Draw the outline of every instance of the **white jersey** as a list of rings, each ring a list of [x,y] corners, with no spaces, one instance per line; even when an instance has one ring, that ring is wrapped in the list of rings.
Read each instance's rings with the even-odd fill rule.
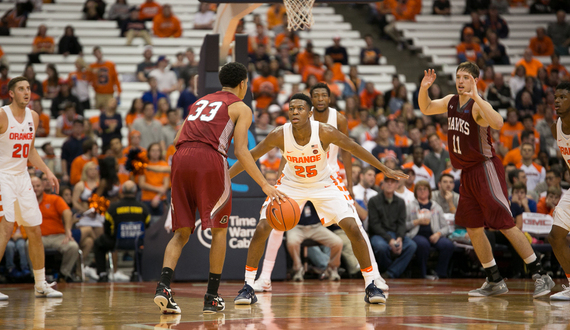
[[[13,175],[19,175],[27,173],[27,161],[32,141],[35,135],[35,128],[31,110],[28,108],[25,109],[25,116],[22,124],[16,120],[9,106],[2,107],[8,118],[8,124],[6,132],[0,135],[0,174]]]
[[[557,123],[557,144],[565,161],[566,164],[570,164],[570,136],[567,135],[563,133],[561,120],[562,119],[558,118]]]
[[[329,149],[327,153],[328,163],[329,165],[335,173],[340,171],[338,163],[338,157],[339,147],[333,144],[329,144]],[[338,129],[337,118],[337,110],[329,107],[329,115],[328,119],[326,123],[337,129]],[[309,118],[314,121],[314,117]]]
[[[534,190],[536,186],[540,183],[545,181],[546,173],[545,169],[541,166],[533,162],[532,161],[531,165],[527,166],[521,163],[517,167],[525,172],[527,179],[527,190],[530,191]]]
[[[294,137],[291,123],[287,123],[283,125],[284,143],[284,149],[282,152],[287,159],[287,163],[283,171],[285,179],[293,183],[316,183],[328,178],[334,173],[328,163],[327,158],[327,153],[322,147],[319,135],[320,122],[316,121],[310,121],[311,127],[311,136],[309,142],[303,146],[298,145]]]
[[[559,202],[554,211],[553,216],[554,219],[553,224],[562,228],[566,230],[570,231],[570,194],[567,192],[562,194],[562,196]],[[570,136],[563,133],[562,128],[561,119],[559,118],[557,122],[557,137],[556,135],[557,144],[565,161],[566,164],[570,164]]]

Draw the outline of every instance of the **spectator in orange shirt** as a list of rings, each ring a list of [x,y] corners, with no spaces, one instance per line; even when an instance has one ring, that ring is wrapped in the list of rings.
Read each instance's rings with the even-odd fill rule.
[[[82,118],[76,113],[76,108],[74,103],[69,103],[69,102],[65,104],[63,113],[56,118],[56,137],[68,137],[72,134],[73,126],[74,119],[78,119]]]
[[[80,156],[75,158],[71,164],[70,177],[70,184],[74,185],[81,180],[83,168],[85,164],[91,161],[98,165],[97,155],[98,157],[98,146],[95,141],[89,139],[83,142],[82,146],[83,154]]]
[[[122,186],[124,182],[130,179],[130,172],[125,169],[125,165],[127,158],[123,153],[123,146],[120,138],[116,137],[111,139],[110,144],[109,150],[107,151],[107,155],[114,157],[118,165],[117,176],[119,180],[119,185]]]
[[[10,102],[10,97],[8,91],[8,84],[10,80],[8,76],[8,67],[2,64],[0,64],[0,101],[4,104],[9,104]]]
[[[364,109],[370,109],[373,107],[373,103],[375,99],[378,95],[382,95],[382,93],[381,92],[376,90],[373,82],[366,82],[364,90],[360,93],[360,107]]]
[[[307,81],[308,76],[313,75],[315,76],[318,82],[319,82],[323,81],[324,75],[326,68],[323,64],[321,58],[319,54],[314,54],[312,63],[307,64],[304,68],[302,74],[303,78],[303,82]]]
[[[552,69],[556,69],[558,70],[558,74],[561,80],[566,81],[570,79],[570,74],[562,64],[560,64],[560,57],[557,53],[553,53],[551,56],[551,64],[547,67],[547,71],[550,77],[550,74]]]
[[[457,52],[458,64],[466,61],[476,62],[478,58],[482,56],[481,46],[477,43],[473,42],[473,37],[474,33],[472,28],[466,27],[463,33],[464,37],[464,41],[459,44],[456,48]]]
[[[177,17],[172,14],[171,6],[166,4],[162,9],[162,13],[157,15],[153,20],[153,32],[157,37],[164,38],[171,38],[169,37],[177,38],[181,37],[182,33],[182,27],[180,21]]]
[[[261,62],[260,66],[260,76],[256,77],[253,81],[252,86],[252,90],[254,94],[254,98],[257,102],[256,109],[258,110],[262,109],[266,109],[275,98],[279,90],[279,85],[276,77],[270,75],[270,71],[269,66],[266,62]]]
[[[505,156],[503,160],[503,165],[505,166],[512,162],[515,166],[519,166],[522,162],[522,157],[520,149],[520,146],[510,150]],[[520,141],[521,139],[521,145],[525,143],[534,144],[535,140],[534,132],[525,130],[521,134]]]
[[[254,53],[257,48],[258,45],[263,45],[267,48],[271,48],[271,41],[269,36],[265,33],[265,29],[263,25],[259,23],[256,27],[256,32],[257,32],[256,36],[250,36],[248,40],[248,53],[250,54]]]
[[[334,80],[333,78],[334,76],[331,70],[327,69],[324,74],[323,80],[325,84],[326,83],[330,90],[332,94],[334,94],[337,99],[340,98],[342,93],[339,86]]]
[[[343,72],[342,71],[342,64],[334,61],[330,55],[325,55],[325,64],[327,67],[332,73],[332,81],[339,82],[344,82],[345,80],[345,76]]]
[[[519,120],[518,111],[514,108],[509,108],[507,111],[507,119],[500,131],[500,138],[503,143],[509,150],[512,148],[512,144],[513,138],[522,132],[524,128],[523,124]]]
[[[554,45],[550,37],[546,36],[546,30],[542,27],[536,28],[536,37],[531,38],[530,41],[529,48],[531,49],[534,56],[551,56],[554,52]]]
[[[279,156],[279,152],[278,148],[273,148],[264,156],[260,159],[261,169],[263,173],[269,170],[272,171],[278,171],[280,165],[281,157]]]
[[[280,29],[284,29],[286,23],[286,10],[283,4],[278,3],[270,6],[267,12],[267,27],[269,30]]]
[[[0,48],[0,64],[7,66],[8,64],[8,60],[6,56],[3,55],[5,55],[4,50],[3,52],[1,45]]]
[[[162,11],[162,6],[153,0],[147,0],[142,4],[141,4],[139,8],[140,12],[139,15],[139,19],[145,21],[151,21],[153,20],[155,16],[159,15]]]
[[[306,47],[305,45],[305,50],[297,55],[296,64],[297,62],[297,72],[302,75],[305,67],[308,65],[313,63],[314,59],[313,45],[311,40],[307,40]]]
[[[55,66],[56,65],[49,63],[46,68],[47,79],[43,81],[42,85],[43,89],[43,93],[44,97],[48,99],[52,99],[56,98],[60,91],[60,86],[64,81],[59,78],[59,74]]]
[[[9,31],[10,28],[25,27],[27,19],[27,12],[25,11],[25,7],[26,3],[17,3],[14,9],[8,10],[0,19],[0,31],[2,30]]]
[[[144,103],[141,98],[134,98],[132,102],[131,107],[129,111],[126,116],[126,120],[125,118],[126,126],[129,128],[129,132],[132,128],[133,121],[144,116],[142,115]]]
[[[520,65],[524,66],[526,70],[526,75],[530,76],[534,78],[537,77],[538,69],[544,66],[541,62],[533,57],[533,51],[529,48],[528,48],[524,50],[523,58],[516,63],[515,66],[516,67]],[[514,76],[514,71],[513,74]]]
[[[294,30],[288,31],[290,30],[286,30],[278,34],[275,38],[275,48],[281,49],[281,48],[285,47],[290,55],[294,55],[299,52],[300,44],[300,39]]]
[[[31,180],[37,199],[42,216],[42,222],[40,226],[42,234],[42,241],[45,249],[56,249],[63,255],[60,270],[61,276],[67,283],[78,281],[72,277],[72,270],[78,258],[79,247],[73,238],[71,231],[73,223],[72,213],[66,202],[58,195],[44,193],[44,185],[40,178],[34,177]]]
[[[107,105],[109,99],[113,97],[116,90],[119,99],[121,92],[121,87],[114,63],[110,61],[104,61],[102,52],[100,46],[95,46],[93,49],[93,54],[97,61],[89,66],[94,75],[92,82],[93,90],[94,88],[96,94],[95,99],[95,108],[100,109]]]
[[[41,24],[38,28],[38,32],[33,41],[32,46],[32,52],[28,56],[29,62],[34,63],[41,63],[39,56],[41,54],[53,54],[55,49],[55,43],[53,37],[47,36],[47,29],[46,25]]]
[[[164,202],[166,199],[166,194],[170,186],[170,173],[162,173],[150,171],[145,171],[145,173],[139,177],[139,185],[142,192],[141,201],[149,207],[151,216],[161,216],[164,212]],[[148,149],[149,161],[148,165],[168,166],[168,163],[162,157],[163,153],[159,143],[152,143]]]
[[[537,204],[537,213],[553,215],[554,210],[558,204],[558,203],[562,194],[561,188],[554,186],[547,189],[547,195],[539,200]]]

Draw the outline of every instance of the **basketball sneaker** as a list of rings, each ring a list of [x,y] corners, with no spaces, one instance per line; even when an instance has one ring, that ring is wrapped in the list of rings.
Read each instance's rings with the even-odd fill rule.
[[[389,287],[386,282],[382,276],[381,276],[374,279],[374,282],[377,287],[383,291],[389,291]]]
[[[254,291],[254,290],[251,286],[246,283],[243,287],[238,293],[238,296],[234,299],[234,303],[237,305],[249,305],[253,304],[258,301]]]
[[[364,301],[371,304],[375,304],[384,303],[386,302],[386,298],[384,294],[374,283],[374,281],[372,281],[365,290],[365,294]]]
[[[9,296],[4,294],[0,293],[0,301],[3,301],[8,300]]]
[[[536,298],[550,293],[552,288],[556,285],[549,275],[541,275],[537,273],[532,276],[532,279],[535,280],[535,289],[533,294],[533,298]]]
[[[497,282],[489,282],[487,278],[486,281],[481,288],[469,291],[468,294],[470,296],[480,297],[487,296],[492,296],[504,294],[508,292],[508,289],[504,280]]]
[[[570,301],[570,287],[568,287],[564,285],[562,285],[563,291],[557,293],[550,296],[550,300],[559,301]],[[1,293],[0,296],[0,300],[2,300],[1,297]]]
[[[259,293],[262,292],[267,292],[272,291],[272,289],[271,280],[263,279],[264,278],[260,278],[256,281],[255,281],[252,287],[253,287],[254,291]]]
[[[225,308],[225,302],[223,298],[218,295],[214,295],[206,293],[204,297],[204,302],[203,313],[209,314],[210,313],[215,313],[218,311],[223,311]]]
[[[58,298],[62,297],[62,293],[52,288],[52,287],[56,285],[56,282],[52,282],[51,285],[44,281],[39,289],[36,285],[35,288],[35,296],[38,298]]]
[[[173,299],[173,293],[170,288],[163,284],[159,282],[157,286],[155,295],[154,300],[155,304],[160,308],[162,314],[180,314],[181,310],[178,306]]]

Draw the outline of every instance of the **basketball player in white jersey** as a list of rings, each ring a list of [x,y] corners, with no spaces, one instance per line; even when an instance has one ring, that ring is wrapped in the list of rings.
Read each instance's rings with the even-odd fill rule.
[[[553,215],[554,219],[552,228],[548,238],[557,259],[564,270],[570,284],[570,248],[566,239],[570,231],[570,193],[566,192],[560,200],[554,211]],[[555,139],[567,166],[570,166],[570,82],[562,82],[556,87],[555,94],[554,108],[559,118],[551,127],[552,134]],[[556,293],[549,298],[552,300],[557,300],[570,301],[570,286],[563,286],[563,291]]]
[[[330,96],[330,90],[326,83],[318,83],[311,88],[310,93],[313,106],[313,115],[309,119],[328,124],[337,129],[342,133],[348,136],[348,122],[345,116],[333,108],[329,108]],[[255,292],[271,291],[271,275],[279,248],[282,244],[284,232],[275,230],[272,230],[267,243],[265,257],[263,263],[263,269],[259,279],[253,285]],[[381,277],[369,239],[363,227],[359,218],[357,216],[356,220],[359,225],[368,246],[373,269],[375,276],[375,283],[377,287],[386,292],[389,288],[384,279]],[[335,174],[339,172],[338,158],[339,148],[335,145],[330,145],[327,155],[329,165]],[[352,161],[350,152],[344,150],[340,150],[345,169],[345,173],[352,173]],[[347,174],[346,179],[347,183],[346,187],[351,196],[353,196],[352,189],[353,185],[352,180],[352,175]],[[280,164],[278,172],[280,176],[287,161],[284,155]],[[332,270],[338,279],[337,270]],[[333,278],[333,274],[327,274]]]
[[[287,163],[277,184],[277,189],[296,201],[301,206],[308,200],[312,202],[324,226],[338,224],[345,232],[351,241],[354,253],[359,262],[365,282],[365,302],[370,303],[384,303],[386,299],[382,291],[374,283],[375,279],[369,249],[357,222],[358,217],[350,196],[338,176],[329,165],[326,155],[331,143],[348,151],[384,172],[387,177],[398,179],[408,177],[404,174],[387,168],[376,158],[341,132],[327,124],[309,120],[313,113],[311,98],[301,93],[293,95],[289,104],[289,117],[291,122],[275,129],[251,151],[253,158],[258,159],[274,147],[278,147],[287,159]],[[258,264],[263,252],[266,240],[272,230],[265,218],[265,211],[270,201],[266,200],[262,207],[260,220],[250,244],[247,261],[244,287],[234,300],[235,304],[251,304],[257,301],[253,288]],[[230,178],[238,174],[244,169],[238,161],[230,170]]]
[[[27,79],[23,77],[16,77],[9,82],[8,87],[12,103],[0,109],[0,258],[4,255],[5,249],[14,227],[14,221],[23,226],[29,238],[29,255],[34,271],[36,297],[58,298],[62,297],[62,293],[51,288],[55,283],[49,284],[45,281],[44,254],[44,249],[40,227],[42,217],[27,169],[28,160],[47,176],[49,182],[58,194],[59,184],[57,179],[45,164],[38,153],[34,145],[35,133],[39,123],[39,115],[27,107],[31,97],[30,85]],[[8,296],[0,293],[0,300],[7,300]]]

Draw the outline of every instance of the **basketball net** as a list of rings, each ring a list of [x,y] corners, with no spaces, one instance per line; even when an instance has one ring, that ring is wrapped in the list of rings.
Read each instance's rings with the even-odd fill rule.
[[[315,0],[284,0],[284,4],[287,10],[288,26],[288,31],[295,30],[301,30],[310,29],[314,23],[314,19],[312,14],[312,10]]]

